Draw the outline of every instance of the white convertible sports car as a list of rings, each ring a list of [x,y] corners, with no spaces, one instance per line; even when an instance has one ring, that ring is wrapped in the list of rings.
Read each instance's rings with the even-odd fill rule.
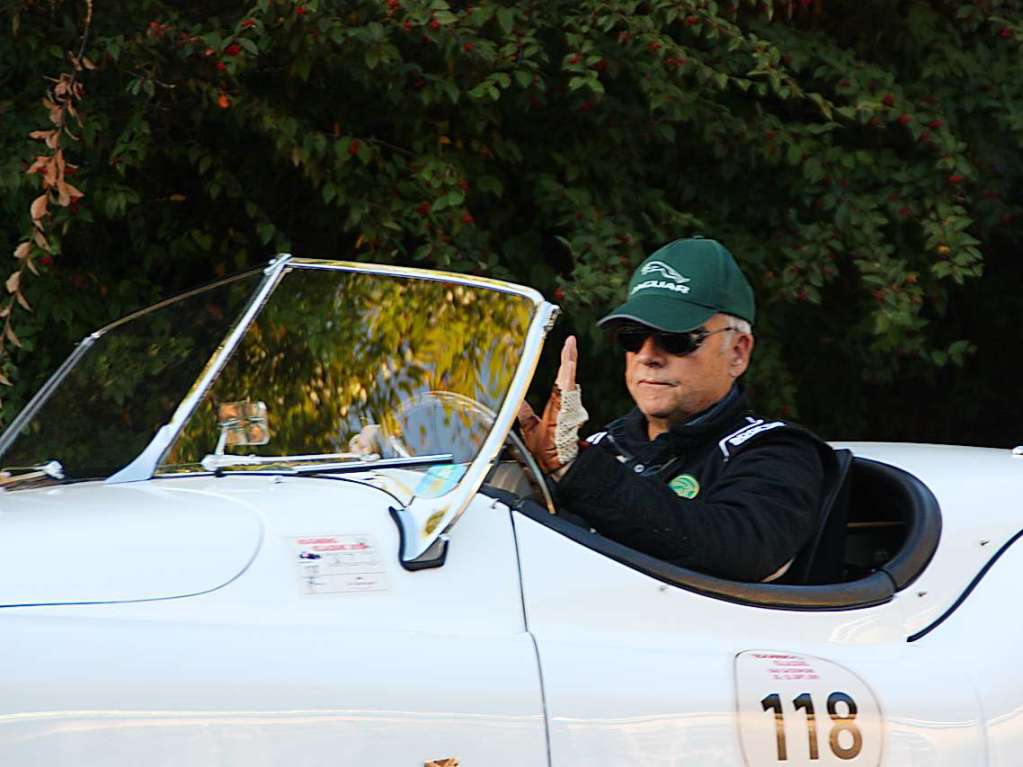
[[[87,337],[0,438],[0,765],[133,767],[405,765],[766,767],[770,765],[1018,766],[1023,758],[1023,625],[1013,597],[1023,570],[1022,463],[1007,450],[880,444],[841,445],[844,468],[821,511],[820,531],[784,584],[735,583],[666,564],[560,518],[546,484],[511,428],[557,309],[531,289],[479,278],[381,266],[281,257],[271,264],[140,311]]]

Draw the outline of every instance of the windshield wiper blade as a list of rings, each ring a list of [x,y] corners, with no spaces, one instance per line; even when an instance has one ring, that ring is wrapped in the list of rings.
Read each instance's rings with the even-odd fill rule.
[[[340,460],[347,461],[374,461],[376,454],[363,454],[351,452],[339,453],[286,456],[261,456],[253,455],[247,456],[220,454],[207,454],[200,462],[203,467],[209,471],[243,465],[254,465],[299,462]]]
[[[42,464],[31,466],[17,466],[0,469],[0,487],[46,478],[61,480],[66,479],[62,464],[55,459]],[[25,472],[12,475],[11,472]]]
[[[246,466],[265,466],[252,471],[301,474],[318,472],[322,473],[339,471],[430,464],[452,462],[453,454],[439,454],[381,459],[376,454],[338,453],[334,454],[291,456],[261,456],[207,455],[201,462],[202,466],[209,471]],[[309,464],[303,465],[279,466],[294,463]]]

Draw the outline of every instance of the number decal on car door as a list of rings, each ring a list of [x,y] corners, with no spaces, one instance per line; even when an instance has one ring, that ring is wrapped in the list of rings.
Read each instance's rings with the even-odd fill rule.
[[[811,765],[838,765],[875,767],[880,764],[883,735],[883,722],[876,697],[863,680],[851,671],[835,663],[815,657],[775,651],[747,651],[736,656],[737,710],[741,745],[748,767]]]
[[[843,692],[832,692],[827,699],[827,710],[834,724],[829,735],[829,743],[832,753],[841,760],[853,760],[861,752],[863,742],[862,735],[855,721],[858,711],[856,704],[852,697]],[[792,699],[792,704],[795,710],[804,710],[806,718],[809,760],[815,761],[820,759],[816,722],[812,695],[806,691]],[[776,733],[778,761],[788,761],[788,753],[781,696],[777,693],[771,693],[760,701],[765,712],[773,712]],[[851,743],[847,738],[848,746],[842,745],[841,736],[844,731],[851,735]],[[843,715],[838,713],[838,703],[845,703],[847,713]]]

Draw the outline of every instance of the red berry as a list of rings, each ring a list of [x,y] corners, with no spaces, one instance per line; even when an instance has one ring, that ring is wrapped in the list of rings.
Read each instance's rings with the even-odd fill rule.
[[[579,64],[581,60],[581,56],[578,54],[573,54],[569,59],[569,64],[574,65]]]
[[[891,94],[886,94],[882,100],[882,104],[890,109],[895,103],[895,97]]]
[[[438,20],[434,18],[430,21],[428,25],[431,30],[435,31],[440,29],[441,25]]]
[[[929,131],[925,130],[919,134],[918,140],[923,143],[930,143],[931,139],[931,135]]]
[[[426,216],[431,211],[431,205],[427,202],[422,202],[415,209],[418,214],[422,216]]]
[[[944,124],[943,120],[939,119],[933,119],[927,123],[927,126],[932,129],[937,129],[941,128]]]
[[[295,8],[295,14],[299,16],[303,16],[307,13],[307,9],[304,6],[300,5]]]
[[[698,16],[689,15],[685,21],[686,25],[692,27],[700,24],[701,20]]]
[[[468,53],[471,53],[474,49],[474,43],[470,42],[468,42],[463,45],[463,50]]]
[[[946,181],[948,185],[953,186],[960,184],[964,179],[962,175],[958,174],[952,174],[947,177]]]
[[[913,119],[911,115],[905,113],[900,115],[897,119],[898,123],[903,126],[908,125]]]
[[[347,150],[348,156],[356,156],[361,148],[361,143],[358,139],[354,139],[349,145]]]
[[[246,18],[240,22],[240,26],[244,29],[248,29],[254,27],[257,23],[255,19],[250,18]]]
[[[388,8],[392,11],[396,10],[400,4],[399,0],[387,0]]]
[[[557,287],[553,292],[553,296],[555,300],[559,301],[563,301],[565,298],[565,292],[561,287]]]
[[[226,69],[226,65],[221,61],[217,61],[215,66],[218,71],[223,71]]]
[[[53,261],[53,257],[47,254],[42,256],[39,260],[39,263],[44,266],[48,266],[52,265]]]
[[[411,30],[413,26],[411,20],[406,20],[403,24],[403,28],[406,32]]]
[[[240,45],[236,43],[231,43],[225,50],[225,54],[229,56],[238,56],[242,50]]]
[[[998,32],[999,37],[1005,39],[1012,38],[1014,34],[1012,29],[1008,27],[1002,27]]]
[[[656,52],[660,50],[662,46],[660,42],[656,41],[652,41],[648,46],[648,49],[652,52]]]
[[[467,180],[463,179],[458,182],[459,188],[464,191],[468,191],[470,187],[470,183]]]
[[[467,213],[463,215],[462,220],[463,223],[469,225],[474,223],[474,218],[471,214]]]

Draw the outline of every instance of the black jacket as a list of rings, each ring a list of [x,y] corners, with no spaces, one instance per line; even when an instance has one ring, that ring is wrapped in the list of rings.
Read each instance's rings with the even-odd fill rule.
[[[701,417],[675,426],[652,441],[647,437],[645,417],[636,409],[609,425],[606,432],[594,435],[556,486],[559,503],[607,537],[665,561],[733,580],[761,581],[797,555],[816,530],[826,462],[834,460],[830,448],[811,433],[786,422],[765,420],[752,413],[745,395],[735,389],[728,397]]]

